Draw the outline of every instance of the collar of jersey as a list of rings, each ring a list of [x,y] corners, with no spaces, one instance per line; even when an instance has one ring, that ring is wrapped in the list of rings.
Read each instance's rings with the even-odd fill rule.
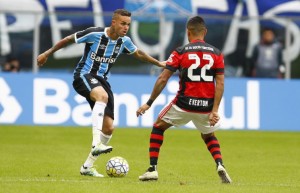
[[[201,42],[205,43],[205,41],[204,40],[196,39],[190,42],[192,43],[197,42]]]

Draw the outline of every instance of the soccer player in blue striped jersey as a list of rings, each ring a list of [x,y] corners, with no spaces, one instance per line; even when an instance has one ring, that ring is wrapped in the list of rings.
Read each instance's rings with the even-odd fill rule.
[[[148,62],[161,67],[165,67],[165,62],[161,62],[152,57],[136,47],[128,36],[126,36],[131,22],[131,13],[123,9],[117,9],[114,12],[110,26],[105,28],[97,27],[92,27],[68,36],[59,41],[51,48],[39,55],[37,59],[38,66],[43,66],[46,62],[49,56],[58,50],[72,43],[85,43],[85,47],[83,55],[76,67],[73,74],[74,79],[73,86],[77,93],[85,97],[92,109],[92,130],[93,135],[92,148],[85,162],[80,168],[80,172],[82,175],[98,177],[103,177],[103,175],[98,173],[93,166],[94,163],[99,155],[105,153],[112,151],[112,147],[107,145],[111,138],[114,129],[113,125],[114,115],[114,100],[110,85],[107,80],[111,68],[120,54],[131,54],[140,60]]]

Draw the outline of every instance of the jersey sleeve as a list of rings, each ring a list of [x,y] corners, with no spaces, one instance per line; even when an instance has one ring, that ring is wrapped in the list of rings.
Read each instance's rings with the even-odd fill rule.
[[[177,51],[173,51],[169,57],[166,64],[166,68],[171,71],[175,72],[178,68],[179,70],[179,66],[180,64],[181,58],[178,52]]]
[[[224,74],[224,65],[225,67],[224,63],[224,59],[223,54],[219,54],[221,55],[218,55],[215,61],[215,67],[216,73],[217,75],[221,75]]]
[[[96,28],[90,27],[92,28],[88,28],[82,31],[79,31],[75,33],[75,41],[77,44],[82,43],[93,42],[93,38],[92,36],[95,31]]]
[[[136,45],[134,45],[134,43],[132,41],[129,37],[126,37],[124,44],[123,54],[124,53],[129,54],[133,54],[137,49]]]

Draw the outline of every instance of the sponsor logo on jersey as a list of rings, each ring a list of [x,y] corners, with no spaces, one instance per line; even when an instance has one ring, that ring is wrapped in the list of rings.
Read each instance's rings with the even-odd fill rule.
[[[213,51],[215,50],[211,47],[204,46],[198,45],[194,46],[187,46],[186,45],[185,50],[197,50],[201,49]]]
[[[171,54],[168,59],[167,62],[172,63],[173,62],[173,58],[174,54]]]
[[[110,58],[97,56],[96,53],[92,52],[90,56],[91,59],[97,62],[104,63],[114,63],[116,59],[117,58]]]

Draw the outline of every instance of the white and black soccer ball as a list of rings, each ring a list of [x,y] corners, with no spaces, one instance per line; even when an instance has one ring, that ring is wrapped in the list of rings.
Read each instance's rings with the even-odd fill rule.
[[[109,159],[106,165],[106,173],[111,177],[122,177],[126,176],[129,171],[129,167],[128,163],[124,158],[117,156],[118,157],[113,157]]]

